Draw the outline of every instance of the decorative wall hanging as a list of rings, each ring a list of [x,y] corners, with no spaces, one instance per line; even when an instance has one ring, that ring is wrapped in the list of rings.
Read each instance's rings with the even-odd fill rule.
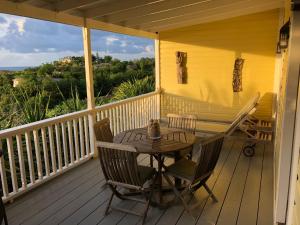
[[[241,92],[242,90],[242,72],[244,61],[245,60],[241,58],[237,58],[235,61],[234,65],[233,76],[233,80],[232,84],[233,88],[233,92]]]
[[[179,84],[182,84],[187,83],[187,72],[186,65],[187,57],[187,53],[178,51],[174,54],[176,55],[177,73],[177,79]]]

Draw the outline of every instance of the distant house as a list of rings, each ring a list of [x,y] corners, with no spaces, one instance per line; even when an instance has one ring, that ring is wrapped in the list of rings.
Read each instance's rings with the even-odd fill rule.
[[[24,82],[25,79],[20,77],[16,77],[18,78],[14,78],[13,81],[13,87],[18,87],[16,86],[20,85],[20,83]]]
[[[70,64],[72,61],[72,57],[68,56],[68,57],[61,58],[59,61],[60,63],[65,64]]]

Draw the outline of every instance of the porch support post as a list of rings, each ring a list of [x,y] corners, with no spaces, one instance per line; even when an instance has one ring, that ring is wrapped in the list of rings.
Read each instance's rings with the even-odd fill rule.
[[[161,86],[160,71],[160,43],[159,36],[157,33],[157,38],[155,40],[155,86],[156,90],[160,90]]]
[[[85,67],[86,83],[87,99],[87,109],[90,111],[89,116],[89,129],[90,145],[90,149],[91,153],[97,156],[97,151],[95,151],[95,140],[93,128],[96,119],[95,116],[95,107],[94,86],[93,72],[92,59],[91,43],[90,36],[90,29],[85,26],[85,27],[82,28],[83,34],[83,43],[84,49]]]
[[[160,92],[159,93],[157,96],[157,119],[160,119],[161,117],[161,85],[160,68],[160,43],[159,34],[157,34],[157,36],[155,40],[155,90]]]

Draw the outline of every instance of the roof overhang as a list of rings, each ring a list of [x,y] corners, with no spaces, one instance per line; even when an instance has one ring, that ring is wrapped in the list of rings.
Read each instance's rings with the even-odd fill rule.
[[[220,20],[279,8],[284,6],[284,0],[185,0],[91,0],[0,0],[0,12],[3,13],[28,17],[78,26],[85,26],[89,28],[102,30],[155,39],[157,37],[157,33],[168,30],[198,24]]]

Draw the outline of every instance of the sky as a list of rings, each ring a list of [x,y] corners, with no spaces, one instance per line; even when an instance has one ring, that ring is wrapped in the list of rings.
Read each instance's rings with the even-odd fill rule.
[[[62,58],[66,56],[83,56],[82,29],[78,27],[23,17],[8,15],[0,13],[0,67],[12,67],[35,66]],[[91,37],[92,50],[94,54],[98,52],[100,56],[110,55],[121,60],[137,59],[143,57],[154,57],[154,40],[131,36],[102,31],[96,30],[91,30]]]

